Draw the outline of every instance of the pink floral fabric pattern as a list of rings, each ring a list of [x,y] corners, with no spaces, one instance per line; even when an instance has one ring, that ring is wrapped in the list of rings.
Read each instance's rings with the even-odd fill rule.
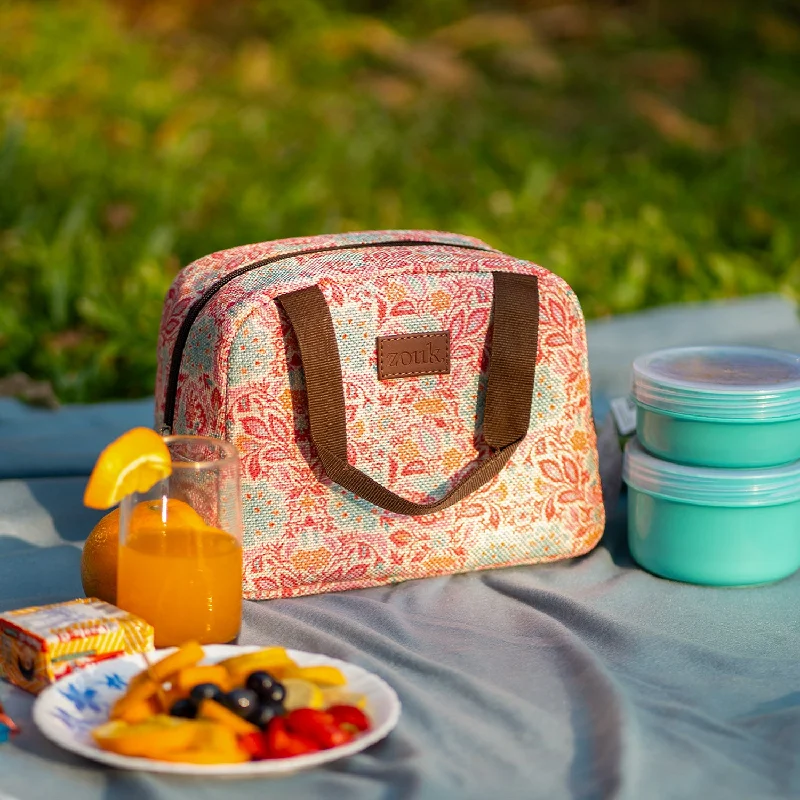
[[[280,241],[238,248],[202,258],[182,271],[166,298],[159,342],[157,425],[162,419],[170,361],[177,333],[187,312],[213,283],[239,268],[287,253],[286,257],[241,273],[212,295],[192,325],[181,359],[173,431],[224,437],[235,444],[241,454],[245,558],[244,591],[247,598],[272,598],[364,587],[462,571],[541,562],[580,555],[593,547],[602,535],[604,518],[591,407],[584,321],[576,297],[562,280],[534,264],[509,257],[474,239],[436,232],[385,231]],[[528,435],[499,475],[463,501],[436,514],[412,518],[390,513],[350,494],[325,476],[310,440],[302,365],[293,333],[274,299],[280,294],[317,283],[328,303],[337,337],[346,401],[349,461],[371,477],[412,501],[429,501],[439,497],[490,452],[481,431],[486,374],[491,355],[492,271],[514,271],[539,277],[539,342],[533,404]],[[378,381],[376,336],[450,330],[451,373]],[[316,248],[339,248],[313,254],[290,255]],[[380,243],[399,241],[427,242],[427,246]]]

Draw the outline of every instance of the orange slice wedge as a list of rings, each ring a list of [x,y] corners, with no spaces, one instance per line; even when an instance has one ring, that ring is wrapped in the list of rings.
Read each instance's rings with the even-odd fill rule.
[[[84,504],[91,508],[106,509],[118,503],[124,496],[133,492],[146,492],[161,480],[170,475],[172,471],[170,453],[162,437],[150,428],[138,427],[127,432],[106,447],[101,453],[93,469],[84,494]]]
[[[288,712],[294,709],[307,707],[313,709],[320,709],[324,707],[325,699],[322,690],[315,683],[297,678],[284,678],[283,683],[286,693],[284,701],[284,706]]]

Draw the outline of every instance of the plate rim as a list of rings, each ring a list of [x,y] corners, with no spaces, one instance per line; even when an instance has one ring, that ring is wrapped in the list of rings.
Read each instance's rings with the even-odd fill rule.
[[[382,677],[358,664],[324,654],[290,648],[285,649],[292,658],[310,656],[324,659],[333,666],[343,665],[361,672],[378,683],[389,705],[389,714],[384,723],[352,741],[335,748],[287,758],[229,764],[196,764],[164,761],[116,754],[79,741],[62,738],[59,731],[52,731],[45,715],[49,710],[47,699],[57,696],[58,689],[80,675],[110,667],[121,659],[130,660],[142,658],[141,653],[126,654],[115,659],[88,666],[49,685],[35,699],[32,710],[32,718],[37,729],[46,739],[60,748],[83,758],[118,769],[135,770],[164,774],[247,778],[277,776],[322,766],[359,753],[385,738],[398,724],[403,708],[396,691]],[[234,652],[245,653],[258,651],[271,645],[213,645],[203,645],[205,656],[203,660],[214,663]],[[165,656],[178,648],[170,647],[148,651],[148,655]],[[216,654],[207,652],[209,648],[220,649]],[[324,753],[329,755],[320,759]]]

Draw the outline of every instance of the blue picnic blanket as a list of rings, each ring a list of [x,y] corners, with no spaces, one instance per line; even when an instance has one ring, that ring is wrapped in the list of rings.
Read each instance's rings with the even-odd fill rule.
[[[0,745],[0,800],[135,798],[356,798],[513,798],[651,800],[692,798],[766,800],[800,797],[800,574],[773,585],[748,589],[713,589],[661,580],[634,565],[627,549],[624,501],[612,509],[604,539],[591,554],[571,561],[408,582],[396,586],[277,601],[245,603],[242,644],[278,643],[353,661],[382,676],[397,690],[404,707],[398,728],[383,742],[353,758],[281,780],[216,781],[113,771],[73,756],[46,742],[30,719],[31,697],[0,682],[0,698],[25,730],[13,743]],[[0,522],[0,610],[80,596],[80,545],[99,515],[80,505],[86,476],[102,446],[130,426],[152,424],[151,400],[43,412],[0,400]],[[779,345],[800,352],[800,326],[791,303],[771,297],[716,305],[668,309],[590,325],[590,357],[598,418],[603,418],[611,394],[626,391],[630,358],[654,344],[685,343],[686,330],[693,330],[693,343],[729,341]]]

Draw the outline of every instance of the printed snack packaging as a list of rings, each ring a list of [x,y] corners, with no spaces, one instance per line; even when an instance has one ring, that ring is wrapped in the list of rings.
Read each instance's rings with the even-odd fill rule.
[[[122,655],[152,650],[154,645],[154,632],[152,627],[143,620],[121,609],[94,598],[84,598],[66,602],[11,611],[0,614],[0,673],[12,683],[36,695],[49,684],[80,668]]]

